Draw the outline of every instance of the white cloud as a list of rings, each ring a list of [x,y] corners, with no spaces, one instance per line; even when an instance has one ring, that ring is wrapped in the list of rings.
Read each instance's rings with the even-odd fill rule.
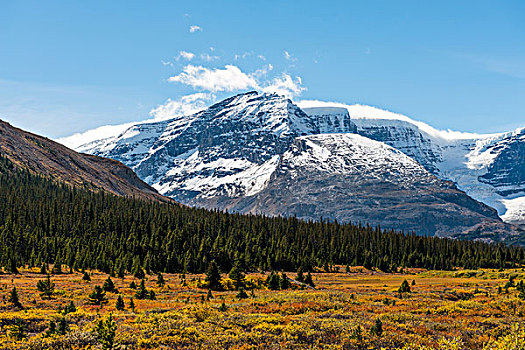
[[[178,57],[177,55],[177,59],[178,61],[181,57],[182,58],[186,60],[191,61],[195,56],[195,54],[190,52],[184,51],[180,51]]]
[[[202,53],[200,56],[201,60],[207,61],[209,62],[220,59],[220,56],[210,55],[206,53]]]
[[[245,52],[242,54],[235,54],[234,57],[235,60],[244,59],[245,59],[250,56],[254,55],[254,52],[252,51],[248,51],[250,52]]]
[[[259,79],[259,78],[263,78],[265,76],[271,71],[272,71],[274,67],[273,66],[272,64],[268,64],[266,65],[252,73],[250,75]]]
[[[191,86],[195,89],[200,89],[212,92],[243,90],[254,88],[255,89],[259,89],[259,85],[254,77],[241,71],[237,66],[231,65],[226,65],[223,70],[219,68],[215,69],[206,68],[201,66],[188,65],[183,68],[183,72],[175,76],[170,77],[167,81],[176,82]]]
[[[163,120],[170,119],[176,116],[183,115],[190,115],[206,108],[209,102],[215,99],[214,94],[200,93],[197,93],[189,95],[183,96],[177,100],[168,99],[164,104],[158,106],[150,111],[150,116],[152,116],[154,120]]]
[[[172,62],[168,61],[161,60],[162,65],[165,66],[169,66],[173,67],[174,66]]]
[[[288,51],[284,51],[284,56],[286,60],[293,62],[297,61],[297,59],[294,55],[289,53]]]
[[[136,123],[125,123],[127,124],[115,125],[109,125],[103,126],[84,132],[80,133],[76,133],[70,136],[61,138],[54,140],[72,149],[78,150],[78,147],[97,140],[101,140],[119,135],[130,127]]]
[[[189,32],[192,33],[199,31],[202,31],[202,28],[200,26],[196,25],[191,25],[189,29]]]
[[[155,121],[165,120],[184,115],[190,115],[195,113],[208,107],[209,103],[214,101],[216,97],[212,94],[204,93],[196,93],[184,96],[176,100],[169,99],[163,104],[152,109],[149,114],[152,118],[144,121],[127,123],[118,125],[107,125],[66,137],[56,139],[56,141],[68,147],[82,152],[86,147],[80,147],[92,142],[116,137],[134,125]]]
[[[297,76],[295,80],[289,75],[284,73],[279,77],[275,78],[266,85],[263,89],[264,92],[268,92],[275,93],[291,98],[301,95],[302,92],[306,90],[306,88],[302,87],[302,81],[301,77]]]
[[[262,60],[265,61],[266,61],[266,57],[263,55],[258,55],[257,57]]]

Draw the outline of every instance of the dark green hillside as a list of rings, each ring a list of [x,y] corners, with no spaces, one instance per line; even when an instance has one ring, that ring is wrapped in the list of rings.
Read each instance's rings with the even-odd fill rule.
[[[141,267],[151,271],[182,272],[203,272],[212,260],[216,261],[222,271],[228,271],[237,259],[247,270],[294,270],[301,266],[305,269],[336,264],[362,265],[387,270],[397,267],[423,267],[437,269],[449,269],[455,266],[472,267],[502,267],[525,262],[524,249],[466,241],[459,241],[382,231],[378,228],[324,222],[308,223],[292,218],[274,218],[236,215],[115,196],[102,191],[96,192],[71,187],[18,169],[6,157],[0,157],[0,264],[8,270],[26,264],[37,266],[43,263],[61,263],[77,269],[94,268],[108,272],[124,270],[133,271]]]

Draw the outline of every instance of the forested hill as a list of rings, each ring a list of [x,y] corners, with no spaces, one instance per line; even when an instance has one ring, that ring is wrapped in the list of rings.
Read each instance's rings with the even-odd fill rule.
[[[165,202],[171,200],[161,195],[153,188],[139,179],[133,171],[120,162],[113,160],[96,156],[78,153],[60,144],[49,139],[14,127],[0,119],[0,154],[11,160],[19,168],[27,169],[35,174],[46,176],[78,187],[89,188],[95,190],[103,190],[117,195],[151,199]]]
[[[44,262],[66,264],[75,269],[94,268],[107,272],[127,270],[133,272],[142,267],[150,271],[181,272],[203,272],[213,259],[218,263],[222,271],[228,271],[236,259],[248,270],[294,270],[300,267],[307,269],[335,264],[363,265],[387,270],[398,267],[422,267],[438,269],[449,269],[455,266],[471,267],[496,267],[525,263],[525,257],[523,248],[403,234],[366,226],[320,222],[306,222],[291,218],[272,218],[261,216],[247,216],[183,207],[177,205],[120,197],[103,192],[89,191],[34,175],[28,171],[19,169],[8,159],[0,156],[0,264],[8,270],[26,264],[37,266]]]

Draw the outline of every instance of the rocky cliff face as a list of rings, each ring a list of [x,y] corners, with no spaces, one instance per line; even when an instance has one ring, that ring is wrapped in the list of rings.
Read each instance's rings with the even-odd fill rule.
[[[82,151],[119,160],[133,168],[140,177],[164,194],[189,205],[225,209],[238,212],[274,215],[294,215],[307,219],[329,218],[344,221],[358,221],[390,227],[448,236],[475,232],[479,236],[492,231],[502,238],[514,230],[502,222],[494,209],[470,197],[462,191],[461,183],[479,184],[492,189],[494,177],[481,178],[485,173],[470,169],[467,164],[480,141],[474,137],[451,137],[406,117],[366,106],[312,106],[302,109],[286,98],[276,95],[251,92],[232,97],[191,116],[183,116],[162,122],[137,124],[118,136],[81,146]],[[492,173],[503,178],[507,168],[495,165]],[[498,135],[497,140],[502,143],[504,136]],[[488,191],[488,197],[500,194]],[[510,154],[506,156],[515,159],[516,155]]]

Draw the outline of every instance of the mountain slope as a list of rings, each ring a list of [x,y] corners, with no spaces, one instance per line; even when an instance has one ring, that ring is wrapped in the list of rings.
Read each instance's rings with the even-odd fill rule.
[[[193,115],[177,117],[167,121],[137,124],[117,136],[83,145],[80,150],[121,161],[131,167],[143,179],[162,193],[186,204],[201,207],[226,209],[243,213],[263,213],[273,215],[295,215],[309,219],[327,218],[377,223],[389,228],[409,229],[417,232],[450,236],[475,232],[481,237],[486,233],[493,237],[510,235],[513,231],[498,218],[496,211],[470,198],[452,184],[436,177],[441,154],[433,141],[421,136],[406,119],[403,126],[394,133],[388,123],[382,121],[381,130],[366,129],[351,109],[339,108],[301,109],[290,100],[278,95],[251,92],[229,98]],[[355,133],[366,134],[365,129],[369,131],[366,137],[356,138]],[[396,127],[399,122],[391,118],[390,123]],[[329,154],[322,162],[320,154]],[[379,143],[373,138],[383,138]]]
[[[169,199],[162,196],[154,189],[139,179],[131,169],[117,161],[96,156],[77,153],[58,143],[43,137],[16,128],[5,122],[0,120],[0,154],[7,158],[18,167],[49,178],[75,186],[86,187],[93,189],[102,189],[113,194],[162,201],[169,201]]]
[[[215,197],[208,203],[200,199],[199,204],[244,213],[290,216],[306,219],[331,218],[343,222],[358,222],[379,224],[383,227],[441,236],[457,236],[478,230],[483,231],[491,230],[493,234],[504,234],[510,231],[500,220],[495,210],[468,197],[451,183],[443,181],[432,175],[418,163],[401,152],[385,144],[354,134],[321,134],[298,137],[288,151],[284,153],[267,186],[257,194],[234,201],[225,198]]]
[[[316,101],[305,101],[301,105],[306,113],[313,116],[323,111],[331,111],[335,115],[342,113],[341,110],[348,113],[359,134],[378,141],[384,142],[416,160],[432,173],[440,178],[451,181],[473,198],[497,209],[499,214],[505,221],[516,224],[525,223],[525,210],[522,205],[525,199],[525,128],[506,133],[484,135],[437,130],[423,123],[412,120],[405,116],[368,106],[327,103]]]

